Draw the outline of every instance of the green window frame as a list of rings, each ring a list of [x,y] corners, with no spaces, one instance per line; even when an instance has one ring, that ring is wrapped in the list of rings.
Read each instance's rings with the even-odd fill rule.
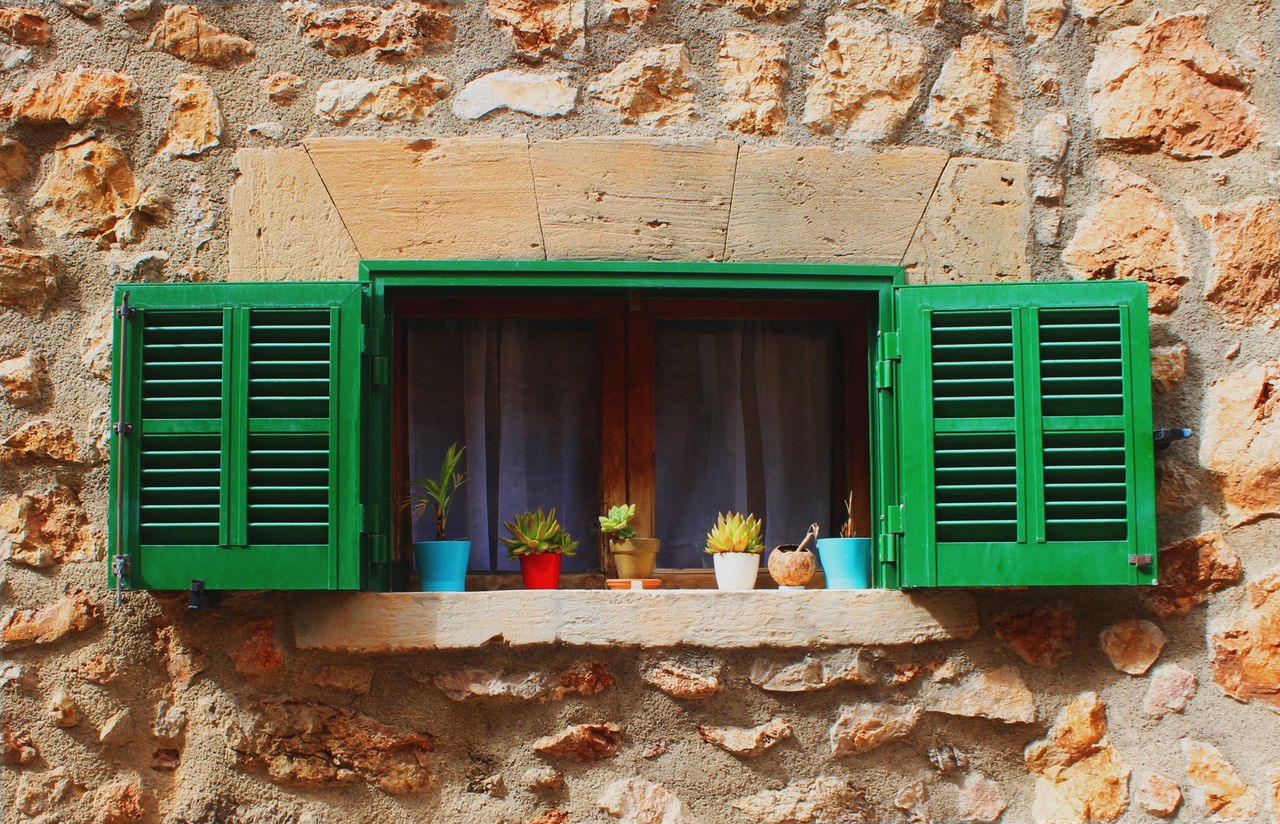
[[[112,436],[111,554],[128,557],[127,586],[154,589],[184,588],[198,578],[210,589],[388,589],[390,582],[392,392],[390,304],[399,297],[468,294],[619,294],[619,290],[645,290],[670,294],[809,294],[868,301],[878,314],[868,347],[872,536],[877,551],[872,581],[879,587],[1136,584],[1153,582],[1155,527],[1149,348],[1143,283],[1047,283],[980,286],[904,286],[901,268],[791,264],[711,264],[663,262],[365,261],[358,282],[314,284],[144,284],[117,287],[117,306],[127,299],[136,316],[117,319],[112,421],[136,424],[133,433]],[[279,321],[327,311],[330,324],[329,415],[302,414],[287,392],[257,396],[254,317]],[[295,522],[254,519],[297,498],[263,498],[261,454],[274,436],[309,443],[329,436],[327,541],[302,552],[261,525]],[[197,542],[175,543],[155,524],[156,489],[142,482],[145,468],[176,459],[152,447],[179,436],[218,446],[217,538],[206,518]],[[217,415],[183,397],[157,404],[144,382],[166,372],[184,374],[178,361],[148,371],[146,317],[202,312],[206,337],[220,329],[220,366],[190,366],[218,374]],[[1108,361],[1106,403],[1121,405],[1102,414],[1071,389],[1090,385],[1090,367],[1040,355],[1043,339],[1086,332],[1091,323],[1119,336],[1099,361]],[[986,493],[934,482],[946,475],[951,440],[979,447],[1000,440],[1013,477],[974,485],[1000,488],[1013,499],[965,501],[962,495]],[[1091,448],[1123,464],[1123,500],[1112,477],[1098,482],[1110,497],[1079,500],[1069,481],[1083,471],[1054,464],[1056,457]],[[968,343],[1002,345],[1007,375],[946,365],[944,337],[1007,333],[1006,337]],[[1081,526],[1062,514],[1099,501],[1124,516],[1096,519],[1124,522]],[[1008,389],[999,409],[983,407],[993,380]],[[939,347],[932,346],[934,319],[955,320],[958,332],[938,332]],[[1014,517],[982,518],[983,503],[1001,504]],[[214,496],[208,485],[190,484],[205,509]],[[981,534],[983,520],[1002,521],[990,534]],[[1008,323],[974,323],[964,313]],[[160,415],[166,402],[178,412]]]

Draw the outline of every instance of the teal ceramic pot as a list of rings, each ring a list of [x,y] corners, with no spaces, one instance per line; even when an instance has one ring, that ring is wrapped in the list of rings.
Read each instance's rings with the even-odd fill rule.
[[[871,585],[871,538],[818,538],[817,545],[819,559],[825,575],[827,589],[868,589]]]
[[[414,543],[413,547],[420,578],[420,590],[424,592],[465,592],[465,580],[470,553],[470,541],[424,541]]]

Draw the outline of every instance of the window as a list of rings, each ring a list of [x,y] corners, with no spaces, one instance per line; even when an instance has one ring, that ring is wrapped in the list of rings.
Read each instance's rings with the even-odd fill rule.
[[[580,542],[580,569],[598,568],[593,519],[604,502],[636,501],[665,545],[662,567],[703,563],[699,543],[716,507],[763,513],[774,544],[817,517],[834,526],[844,489],[856,490],[858,531],[876,539],[876,584],[886,587],[1146,583],[1154,579],[1154,481],[1145,289],[1141,283],[1089,283],[902,287],[897,269],[759,264],[461,262],[365,264],[363,282],[332,284],[144,284],[119,287],[112,414],[123,430],[112,444],[111,553],[127,561],[127,585],[176,590],[199,578],[210,589],[387,589],[393,547],[410,536],[402,493],[454,440],[466,443],[478,468],[454,512],[467,511],[475,571],[505,569],[495,541],[499,521],[528,506],[557,506]]]
[[[472,539],[471,572],[514,571],[498,541],[502,522],[524,509],[556,507],[559,520],[581,543],[579,555],[565,559],[566,572],[608,570],[609,559],[598,539],[596,516],[610,504],[637,502],[645,531],[663,540],[660,568],[710,567],[703,537],[719,511],[750,510],[763,516],[769,543],[797,540],[815,519],[830,531],[848,487],[867,491],[869,477],[866,372],[868,341],[862,300],[821,301],[776,295],[751,299],[696,297],[663,300],[630,289],[625,297],[562,298],[514,297],[413,296],[393,301],[393,379],[392,489],[404,496],[411,479],[431,475],[450,442],[468,445],[465,468],[470,481],[459,493],[451,521],[452,534]],[[402,501],[392,533],[392,547],[434,537],[433,523],[412,523]],[[858,498],[859,520],[869,523],[869,497]]]

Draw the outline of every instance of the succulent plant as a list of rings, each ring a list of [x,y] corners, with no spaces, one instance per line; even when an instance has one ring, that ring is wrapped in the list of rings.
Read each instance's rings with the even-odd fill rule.
[[[625,504],[611,507],[606,515],[598,518],[600,525],[600,532],[613,541],[624,541],[635,537],[637,533],[632,524],[636,511],[636,506],[632,504]]]
[[[572,556],[578,544],[561,526],[556,519],[554,507],[545,515],[540,507],[536,512],[526,512],[516,515],[513,522],[505,522],[505,526],[511,534],[510,538],[500,538],[508,549],[508,557],[512,558],[539,553],[554,553]]]
[[[706,552],[713,554],[735,552],[757,554],[763,551],[762,523],[752,515],[745,516],[732,512],[727,515],[720,513],[717,522],[707,536]]]

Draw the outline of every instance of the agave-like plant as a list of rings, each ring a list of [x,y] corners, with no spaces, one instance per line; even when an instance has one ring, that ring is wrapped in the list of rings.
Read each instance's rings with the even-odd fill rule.
[[[578,545],[557,521],[555,507],[545,514],[540,507],[536,512],[525,512],[515,516],[513,521],[503,523],[512,536],[500,538],[508,549],[508,557],[512,558],[539,553],[554,553],[572,556]]]
[[[600,531],[612,541],[624,541],[636,537],[636,531],[632,525],[636,512],[636,506],[632,504],[626,504],[611,507],[606,516],[599,516]]]
[[[731,512],[727,514],[720,513],[715,525],[707,535],[706,552],[713,554],[733,552],[757,554],[763,551],[762,523],[752,515],[745,516]]]

